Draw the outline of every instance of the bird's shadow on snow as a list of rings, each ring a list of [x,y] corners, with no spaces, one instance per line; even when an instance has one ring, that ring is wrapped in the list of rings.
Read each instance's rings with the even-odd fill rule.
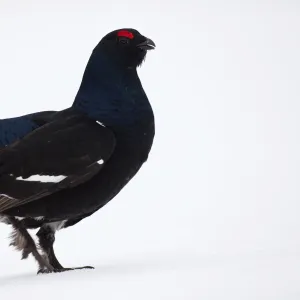
[[[65,280],[72,280],[81,276],[83,274],[85,278],[90,276],[93,277],[111,276],[118,275],[124,276],[132,274],[139,274],[153,272],[157,272],[190,269],[204,267],[207,263],[195,260],[185,257],[176,257],[172,258],[163,256],[161,257],[148,257],[136,259],[117,259],[113,261],[99,264],[95,266],[95,269],[89,271],[88,269],[71,271],[60,273],[36,275],[36,271],[14,275],[2,276],[0,278],[0,288],[7,285],[17,285],[18,283],[23,284],[34,282],[48,282],[47,278],[51,279],[51,281],[56,280],[60,280],[63,276]]]
[[[205,270],[208,268],[223,267],[228,264],[232,265],[239,264],[240,261],[255,259],[257,259],[255,254],[238,256],[234,254],[228,255],[223,255],[205,254],[201,255],[193,254],[164,253],[156,254],[148,254],[143,257],[131,258],[125,258],[111,259],[110,261],[98,264],[93,270],[87,269],[71,271],[61,273],[45,274],[37,275],[35,270],[31,273],[3,276],[0,277],[0,291],[2,286],[10,285],[14,286],[20,284],[24,285],[32,282],[41,284],[45,283],[59,281],[63,278],[63,282],[81,280],[83,275],[85,279],[91,279],[96,278],[100,280],[105,277],[114,276],[125,276],[133,274],[143,275],[144,273],[172,271],[180,271],[200,269]],[[263,259],[264,255],[260,258]]]

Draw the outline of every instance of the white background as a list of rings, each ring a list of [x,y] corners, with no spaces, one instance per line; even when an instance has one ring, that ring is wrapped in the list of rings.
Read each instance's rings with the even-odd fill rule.
[[[79,1],[63,0],[42,1],[32,0],[0,0],[0,119],[43,110],[60,110],[71,105],[78,89],[85,66],[93,48],[104,35],[113,30],[124,27],[134,28],[155,41],[157,49],[149,53],[145,62],[139,72],[143,85],[155,111],[156,133],[153,149],[147,162],[138,174],[115,199],[91,217],[71,228],[58,232],[55,246],[58,257],[65,266],[95,265],[95,270],[36,276],[36,265],[31,256],[27,261],[20,261],[20,254],[8,246],[9,227],[0,223],[0,297],[14,299],[83,299],[180,299],[229,299],[274,299],[291,300],[300,298],[299,278],[300,274],[299,195],[300,163],[299,122],[300,104],[300,4],[297,0],[225,1],[191,0],[166,2],[150,0]]]

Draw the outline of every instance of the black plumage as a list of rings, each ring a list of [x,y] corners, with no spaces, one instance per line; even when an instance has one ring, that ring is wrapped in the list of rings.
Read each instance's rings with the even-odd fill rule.
[[[23,251],[23,257],[27,257],[31,252],[39,264],[40,272],[48,272],[70,270],[70,268],[63,268],[55,256],[53,248],[55,230],[74,225],[84,218],[92,214],[114,198],[138,171],[146,160],[151,149],[155,132],[153,111],[137,73],[137,68],[144,61],[147,51],[155,47],[154,42],[133,29],[120,29],[112,32],[105,36],[94,49],[89,60],[72,107],[60,112],[43,112],[0,121],[0,139],[3,146],[0,150],[0,219],[14,227],[13,244],[16,248]],[[45,182],[20,180],[35,175],[65,176],[58,182]],[[40,256],[34,244],[29,239],[26,228],[40,228],[37,234],[44,257]],[[21,246],[19,236],[22,236],[25,241]]]

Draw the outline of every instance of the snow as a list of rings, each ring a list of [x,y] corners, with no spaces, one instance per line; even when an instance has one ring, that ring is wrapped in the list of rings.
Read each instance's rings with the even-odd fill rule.
[[[15,299],[21,295],[25,295],[25,299],[33,299],[30,295],[43,296],[47,299],[55,298],[62,299],[71,297],[93,299],[104,297],[110,299],[198,299],[202,298],[207,299],[298,299],[297,278],[299,274],[299,259],[285,259],[279,258],[279,264],[274,265],[274,261],[279,257],[269,257],[257,259],[251,256],[241,260],[234,257],[214,257],[205,256],[197,260],[191,259],[172,259],[168,256],[161,254],[159,258],[117,259],[98,265],[99,270],[85,271],[76,271],[69,273],[40,276],[27,273],[18,275],[1,277],[1,296]],[[291,281],[287,282],[286,273],[290,276]]]
[[[58,232],[55,245],[58,257],[65,266],[93,265],[97,269],[37,276],[33,257],[21,262],[20,255],[8,246],[10,227],[0,223],[0,270],[0,287],[1,299],[54,299],[83,299],[180,299],[221,299],[292,300],[300,298],[300,256],[299,213],[300,145],[299,141],[300,83],[300,7],[297,1],[218,1],[192,0],[167,2],[152,0],[142,1],[72,1],[2,0],[0,4],[0,61],[1,103],[0,118],[11,117],[40,110],[63,109],[71,104],[79,86],[83,71],[92,49],[103,35],[116,28],[133,27],[153,40],[158,47],[151,51],[139,72],[143,85],[155,111],[156,121],[156,137],[148,162],[118,196],[98,212],[71,228]]]

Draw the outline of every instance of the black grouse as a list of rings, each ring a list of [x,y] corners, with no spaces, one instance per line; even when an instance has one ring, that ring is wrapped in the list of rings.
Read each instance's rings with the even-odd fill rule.
[[[102,38],[93,51],[88,62],[78,91],[72,106],[60,112],[49,111],[26,115],[15,118],[0,120],[0,221],[13,226],[12,245],[22,252],[22,258],[27,258],[29,254],[33,254],[39,265],[39,273],[57,272],[92,267],[64,268],[56,258],[53,248],[56,230],[71,226],[91,215],[114,198],[135,175],[147,159],[152,146],[155,130],[153,111],[137,74],[137,67],[142,65],[148,51],[155,48],[154,42],[134,29],[126,28],[113,31]],[[26,229],[40,228],[37,233],[39,242],[38,247]],[[34,178],[35,175],[44,176],[52,176],[55,180],[45,182]],[[39,247],[43,253],[38,252]]]

